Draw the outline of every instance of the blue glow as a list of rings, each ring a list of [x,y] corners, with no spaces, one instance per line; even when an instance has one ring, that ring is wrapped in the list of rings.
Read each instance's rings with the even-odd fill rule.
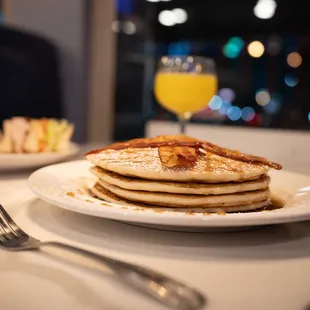
[[[223,47],[222,51],[225,56],[232,59],[237,58],[240,54],[244,46],[244,41],[239,37],[233,37],[228,40],[228,41]]]
[[[228,109],[232,106],[231,102],[223,101],[221,107],[218,112],[219,114],[224,116],[228,114],[227,113]]]
[[[263,107],[263,109],[269,114],[274,114],[278,113],[281,107],[281,103],[279,99],[273,97],[272,99],[271,97],[270,103]]]
[[[237,46],[241,49],[244,47],[244,41],[239,37],[234,37],[230,38],[228,42],[229,44],[233,44]]]
[[[247,106],[242,109],[242,119],[247,122],[248,122],[254,119],[255,115],[255,110],[251,107]]]
[[[241,117],[242,113],[240,108],[236,106],[233,106],[229,108],[227,112],[227,115],[230,120],[235,121],[239,120]]]
[[[298,83],[299,82],[298,78],[292,75],[288,74],[287,74],[284,79],[286,85],[290,87],[295,87]]]
[[[221,98],[222,97],[220,97],[216,95],[214,96],[213,96],[209,103],[209,108],[212,110],[219,110],[221,107],[223,102]]]
[[[308,114],[308,120],[310,123],[310,111]]]
[[[233,59],[238,57],[240,53],[239,48],[232,45],[225,45],[222,50],[224,55],[228,58],[229,58]]]
[[[190,43],[186,41],[181,41],[183,42],[176,42],[169,44],[168,49],[168,55],[174,55],[181,56],[185,56],[190,54],[191,45]]]
[[[117,12],[118,12],[122,14],[131,14],[133,11],[133,5],[132,0],[116,0],[116,4]]]

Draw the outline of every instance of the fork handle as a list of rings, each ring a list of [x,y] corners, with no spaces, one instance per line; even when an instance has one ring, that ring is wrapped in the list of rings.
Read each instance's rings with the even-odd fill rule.
[[[150,269],[121,261],[102,255],[78,247],[58,242],[41,242],[36,245],[39,246],[52,246],[71,251],[89,258],[104,264],[110,268],[118,277],[129,285],[150,296],[157,299],[159,301],[169,307],[181,310],[196,310],[201,309],[205,302],[204,296],[199,292],[193,288],[187,286],[173,279],[167,277],[157,272]]]

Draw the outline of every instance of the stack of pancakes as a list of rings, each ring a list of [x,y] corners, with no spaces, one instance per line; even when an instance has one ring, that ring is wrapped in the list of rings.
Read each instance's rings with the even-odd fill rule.
[[[132,206],[202,209],[206,212],[232,212],[247,211],[264,208],[270,203],[269,183],[271,178],[267,175],[270,167],[281,169],[280,165],[270,162],[263,158],[249,155],[223,148],[207,142],[201,141],[185,136],[161,136],[150,139],[136,139],[121,143],[116,143],[101,150],[91,151],[84,156],[95,165],[90,171],[98,177],[97,182],[91,190],[95,196],[106,201]]]

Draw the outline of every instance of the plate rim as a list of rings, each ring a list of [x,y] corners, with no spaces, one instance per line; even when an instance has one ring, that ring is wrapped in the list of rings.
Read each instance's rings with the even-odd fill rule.
[[[30,153],[0,153],[0,159],[6,158],[10,158],[10,159],[19,157],[20,158],[27,158],[32,157],[32,158],[45,156],[49,156],[53,157],[59,155],[61,156],[79,152],[81,148],[79,144],[74,142],[72,142],[70,143],[70,147],[69,149],[65,151],[55,152],[50,152]]]
[[[0,167],[0,171],[15,171],[19,169],[30,169],[37,168],[57,163],[67,158],[72,157],[80,153],[82,147],[77,143],[72,142],[69,149],[65,151],[60,152],[32,153],[31,154],[27,153],[0,153],[0,160],[1,162]],[[36,163],[37,160],[40,163]]]
[[[129,210],[134,207],[127,206],[127,210],[120,209],[125,205],[113,203],[107,203],[118,208],[118,212],[112,212],[113,208],[106,207],[102,206],[102,209],[98,209],[98,205],[89,203],[87,208],[85,208],[87,202],[76,200],[72,201],[66,198],[52,197],[46,195],[36,188],[34,181],[41,173],[56,166],[67,165],[82,165],[92,166],[87,160],[75,160],[62,163],[53,164],[41,168],[32,173],[28,179],[28,186],[40,199],[63,209],[82,214],[125,222],[144,224],[148,224],[168,226],[187,227],[237,227],[260,226],[280,224],[310,220],[310,208],[296,212],[291,212],[263,211],[265,216],[261,216],[262,212],[256,212],[242,213],[242,217],[237,213],[222,215],[215,214],[205,215],[202,214],[188,215],[184,219],[185,212],[180,213],[176,213],[171,216],[172,211],[166,211],[159,213],[152,210],[152,214],[148,210],[144,211],[138,210]],[[297,177],[305,177],[310,179],[310,176],[285,170],[280,173],[288,173]],[[278,216],[273,216],[276,212]],[[93,176],[89,173],[90,178]],[[181,218],[176,218],[181,216]]]

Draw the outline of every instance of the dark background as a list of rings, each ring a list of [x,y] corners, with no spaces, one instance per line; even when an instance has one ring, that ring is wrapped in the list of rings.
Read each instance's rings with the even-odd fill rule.
[[[194,117],[192,121],[205,123],[290,129],[295,130],[310,130],[310,122],[310,2],[303,0],[277,0],[275,15],[269,19],[259,19],[252,13],[257,1],[249,0],[224,1],[174,0],[167,2],[158,2],[118,0],[118,26],[116,30],[118,38],[117,54],[116,95],[116,117],[114,139],[121,140],[143,135],[144,125],[148,119],[175,119],[173,115],[163,110],[157,103],[153,95],[153,80],[158,59],[163,55],[200,55],[215,58],[219,80],[219,89],[228,88],[234,92],[235,98],[231,103],[224,103],[238,108],[251,107],[255,113],[255,117],[250,121],[246,121],[240,117],[236,120],[232,120],[227,116],[208,109]],[[188,19],[185,23],[169,27],[161,25],[158,21],[159,11],[172,9],[181,8],[187,11]],[[244,45],[233,59],[222,52],[226,44],[237,37]],[[265,51],[261,58],[252,58],[247,51],[247,44],[258,39],[265,47]],[[287,62],[287,55],[292,52],[298,52],[302,58],[302,64],[297,68],[291,68]],[[269,104],[262,106],[257,103],[255,97],[260,90],[268,91],[271,97]],[[128,21],[135,25],[135,33],[129,34],[123,29]]]

